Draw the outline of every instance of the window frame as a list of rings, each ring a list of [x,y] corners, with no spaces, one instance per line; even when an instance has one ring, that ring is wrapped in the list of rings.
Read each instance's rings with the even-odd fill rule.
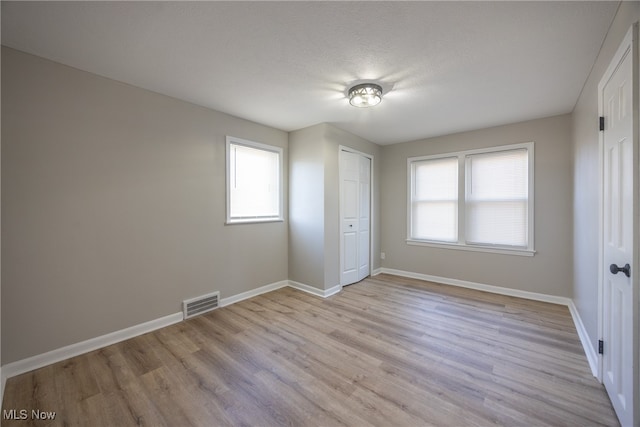
[[[257,223],[280,222],[284,222],[284,173],[283,148],[231,136],[226,136],[226,150],[225,154],[226,160],[226,183],[225,187],[226,197],[226,225]],[[231,167],[231,149],[233,145],[241,146],[269,152],[278,154],[278,178],[279,182],[278,201],[278,215],[274,216],[231,217],[231,179],[230,175]]]
[[[534,256],[535,252],[534,237],[535,188],[534,173],[534,161],[535,157],[534,142],[520,143],[491,147],[407,158],[407,233],[406,244],[411,245],[457,250],[474,251],[523,256]],[[527,240],[527,246],[515,246],[466,243],[466,229],[467,195],[469,168],[467,160],[468,156],[518,150],[526,148],[528,157],[528,184],[527,213],[528,217]],[[457,230],[458,238],[457,242],[447,242],[414,238],[412,234],[412,213],[414,182],[413,170],[414,163],[427,160],[431,160],[458,157],[458,205]]]

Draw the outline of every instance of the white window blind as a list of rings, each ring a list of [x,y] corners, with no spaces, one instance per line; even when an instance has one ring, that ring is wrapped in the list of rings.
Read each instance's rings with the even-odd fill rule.
[[[274,220],[281,219],[282,215],[281,210],[281,175],[281,149],[247,141],[227,140],[228,165],[227,170],[227,189],[228,203],[227,222],[240,222]]]
[[[418,161],[412,162],[411,234],[414,238],[437,241],[454,242],[458,239],[457,225],[458,197],[458,157],[451,157]]]
[[[530,256],[535,253],[533,241],[534,184],[533,180],[534,158],[534,142],[412,158],[408,158],[408,185],[407,244]]]
[[[514,246],[524,248],[528,247],[528,151],[524,149],[512,150],[470,155],[466,156],[466,243],[472,244]]]

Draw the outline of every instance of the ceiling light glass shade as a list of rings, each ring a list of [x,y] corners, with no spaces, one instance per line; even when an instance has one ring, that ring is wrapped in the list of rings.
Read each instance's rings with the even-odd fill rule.
[[[380,103],[382,99],[382,88],[378,85],[370,83],[363,84],[359,84],[353,87],[349,91],[349,100],[350,104],[356,107],[369,107],[374,106]]]

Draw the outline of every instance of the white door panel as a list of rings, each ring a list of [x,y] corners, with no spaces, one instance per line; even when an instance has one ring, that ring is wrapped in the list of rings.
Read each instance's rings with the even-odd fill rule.
[[[360,201],[360,217],[363,219],[368,219],[370,210],[370,190],[368,182],[364,184],[361,180],[360,185],[360,189],[359,193]],[[369,179],[369,177],[362,177],[361,175],[360,179]]]
[[[342,202],[344,207],[343,215],[343,219],[356,219],[358,215],[358,189],[357,180],[345,179],[343,182],[344,189]]]
[[[635,270],[636,262],[637,226],[634,222],[634,206],[637,170],[637,155],[634,151],[632,108],[632,57],[630,49],[600,88],[605,127],[603,137],[603,226],[602,327],[603,353],[602,357],[603,381],[622,426],[632,426],[638,419],[636,404],[638,373],[636,365],[637,355],[637,327],[636,323],[637,297]],[[627,265],[631,268],[627,271],[619,269]]]
[[[363,156],[359,156],[360,170],[359,183],[360,185],[359,192],[359,263],[358,280],[362,280],[370,274],[370,201],[371,199],[370,184],[371,162],[369,158]]]
[[[344,233],[343,260],[343,272],[346,274],[352,273],[355,274],[357,273],[357,256],[358,250],[357,246],[358,242],[358,238],[357,233],[353,232]]]
[[[358,275],[359,280],[365,277],[369,274],[369,230],[361,232],[359,243],[360,244],[359,251],[359,266],[358,264],[359,271]]]

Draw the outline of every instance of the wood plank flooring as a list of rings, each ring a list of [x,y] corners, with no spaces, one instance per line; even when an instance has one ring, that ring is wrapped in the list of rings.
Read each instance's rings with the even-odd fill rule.
[[[325,300],[286,287],[157,331],[9,379],[6,388],[2,410],[28,410],[28,420],[2,420],[2,426],[46,426],[334,426],[617,426],[618,422],[603,387],[592,377],[567,307],[397,277],[383,274],[360,282]],[[57,412],[54,420],[31,420],[32,410]]]

